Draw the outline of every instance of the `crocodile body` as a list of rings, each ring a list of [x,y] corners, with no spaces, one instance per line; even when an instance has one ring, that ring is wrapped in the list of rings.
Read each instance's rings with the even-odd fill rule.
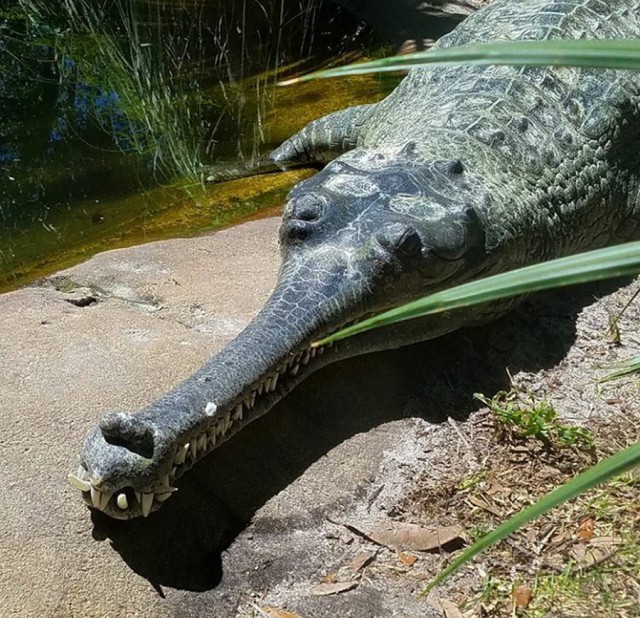
[[[275,151],[272,159],[281,164],[308,159],[333,159],[320,173],[294,187],[287,200],[280,234],[283,260],[278,285],[264,308],[240,335],[185,382],[138,413],[112,412],[87,437],[79,471],[69,477],[90,505],[120,519],[149,514],[172,494],[174,480],[248,423],[269,410],[311,372],[328,363],[359,354],[429,339],[496,314],[499,309],[488,307],[428,317],[361,334],[328,348],[309,348],[311,341],[348,323],[434,291],[483,276],[639,236],[640,74],[567,68],[447,67],[413,70],[389,97],[377,104],[347,109],[314,122]],[[568,38],[636,38],[640,36],[640,0],[500,0],[474,14],[438,43],[441,47],[497,40]]]

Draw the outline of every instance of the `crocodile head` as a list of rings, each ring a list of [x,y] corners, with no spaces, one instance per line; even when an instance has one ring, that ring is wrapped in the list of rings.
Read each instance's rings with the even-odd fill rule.
[[[280,233],[282,265],[277,286],[263,309],[239,336],[186,381],[138,413],[110,412],[88,436],[77,472],[68,477],[73,486],[81,491],[88,505],[120,519],[149,514],[172,495],[175,479],[248,423],[269,410],[311,372],[335,360],[424,339],[439,333],[418,334],[409,322],[359,335],[328,347],[311,347],[315,340],[348,324],[464,279],[482,262],[484,239],[482,222],[472,204],[478,199],[478,188],[458,161],[425,161],[410,143],[400,150],[385,152],[357,149],[335,160],[315,176],[295,186],[288,197]]]

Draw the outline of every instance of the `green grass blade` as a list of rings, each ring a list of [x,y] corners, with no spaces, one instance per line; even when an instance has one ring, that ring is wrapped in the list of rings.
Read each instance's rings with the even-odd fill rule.
[[[287,85],[319,78],[340,77],[365,73],[404,70],[421,67],[428,64],[448,65],[453,64],[467,64],[484,65],[491,64],[521,66],[567,66],[606,69],[623,69],[640,72],[640,40],[547,40],[539,41],[498,42],[483,44],[465,45],[385,58],[373,61],[333,68],[282,81],[279,85]]]
[[[553,508],[569,500],[599,484],[615,476],[640,464],[640,443],[636,443],[624,450],[615,454],[583,472],[567,483],[550,492],[533,505],[521,511],[506,522],[490,533],[484,536],[453,561],[428,584],[422,594],[426,594],[464,564],[488,547],[501,540],[527,523]]]
[[[349,327],[316,342],[312,345],[318,346],[372,329],[394,323],[441,312],[489,302],[545,289],[613,277],[634,274],[640,271],[640,241],[634,242],[562,258],[485,278],[433,294],[395,309],[383,313]]]
[[[598,382],[606,382],[631,375],[640,372],[640,355],[629,359],[619,364],[617,369],[611,373],[599,378]]]

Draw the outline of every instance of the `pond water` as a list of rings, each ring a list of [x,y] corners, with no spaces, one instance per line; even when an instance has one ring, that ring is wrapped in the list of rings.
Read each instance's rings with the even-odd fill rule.
[[[233,223],[247,217],[277,212],[289,188],[310,170],[258,175],[217,184],[204,183],[213,170],[233,168],[235,162],[252,163],[314,118],[346,106],[377,100],[392,89],[399,78],[365,76],[351,79],[313,82],[290,88],[275,87],[277,79],[335,63],[365,57],[384,45],[355,17],[329,0],[111,0],[107,2],[91,0],[5,0],[0,11],[0,291],[11,289],[105,249],[173,236],[191,235]]]

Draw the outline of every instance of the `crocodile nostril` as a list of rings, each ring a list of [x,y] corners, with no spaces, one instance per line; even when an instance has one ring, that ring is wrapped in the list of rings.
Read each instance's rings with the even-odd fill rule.
[[[303,240],[307,238],[310,232],[308,224],[297,220],[285,220],[282,225],[280,231],[281,241],[292,240]]]
[[[121,446],[132,452],[137,454],[147,459],[152,459],[154,451],[154,429],[145,423],[135,415],[124,412],[112,412],[105,415],[100,421],[99,426],[106,442],[117,446]]]

